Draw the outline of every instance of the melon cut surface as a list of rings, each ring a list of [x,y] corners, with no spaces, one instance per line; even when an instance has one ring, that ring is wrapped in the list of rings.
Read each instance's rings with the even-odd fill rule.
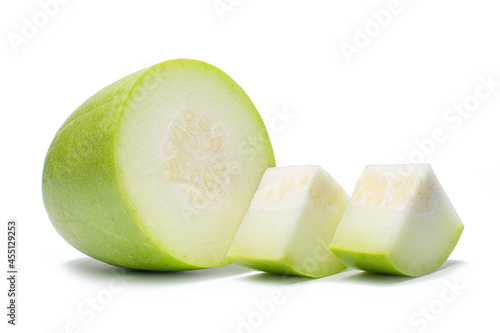
[[[274,155],[264,124],[252,102],[241,88],[226,74],[212,65],[197,60],[180,59],[167,61],[132,74],[106,87],[84,102],[68,119],[57,133],[47,153],[43,175],[43,197],[48,214],[56,230],[74,247],[94,258],[121,267],[151,270],[178,270],[221,266],[230,263],[225,255],[266,169],[275,165]]]

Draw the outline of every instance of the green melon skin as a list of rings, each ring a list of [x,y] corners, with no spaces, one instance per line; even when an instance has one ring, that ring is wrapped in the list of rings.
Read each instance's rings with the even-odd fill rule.
[[[72,246],[91,257],[115,266],[144,270],[186,270],[222,266],[230,263],[225,254],[267,167],[275,166],[274,154],[264,125],[256,109],[244,91],[227,75],[215,67],[201,61],[178,59],[164,62],[129,75],[99,91],[85,102],[69,117],[56,134],[46,156],[43,173],[42,186],[44,204],[49,217],[57,232]],[[190,214],[180,214],[179,188],[185,183],[162,182],[160,176],[137,173],[138,180],[129,180],[135,169],[128,168],[127,163],[140,167],[140,162],[133,156],[127,157],[126,125],[128,117],[140,119],[143,111],[145,115],[144,132],[129,134],[145,141],[148,126],[155,127],[155,121],[167,121],[176,108],[180,110],[183,103],[193,103],[193,96],[200,95],[200,103],[221,111],[202,114],[224,125],[227,117],[226,143],[239,163],[230,183],[226,184],[229,194],[217,207],[191,207]],[[161,148],[158,142],[146,142],[142,143],[146,150],[152,147],[153,155]],[[175,89],[183,89],[178,93],[191,96],[188,102],[174,98]],[[243,145],[251,134],[260,139],[250,147]],[[161,109],[151,111],[147,103],[155,106],[162,105]],[[243,153],[252,148],[251,160]],[[146,184],[137,191],[134,187],[142,183]],[[168,198],[160,203],[154,197]],[[232,105],[232,110],[225,110],[225,105]],[[155,192],[147,195],[150,186]],[[219,90],[222,98],[216,97]],[[145,165],[146,170],[152,162]]]

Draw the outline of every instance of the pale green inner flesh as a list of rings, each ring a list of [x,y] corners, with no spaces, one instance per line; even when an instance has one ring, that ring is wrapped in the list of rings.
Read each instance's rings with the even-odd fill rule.
[[[406,218],[406,212],[398,210],[396,211],[384,210],[358,205],[353,205],[352,203],[348,205],[341,222],[333,238],[332,244],[336,248],[351,251],[368,251],[374,254],[382,254],[389,253]]]
[[[417,165],[412,176],[406,177],[397,176],[397,168],[390,166],[376,166],[367,168],[357,185],[352,201],[348,207],[330,246],[333,252],[346,264],[363,269],[416,276],[429,273],[437,269],[450,255],[460,236],[463,226],[457,214],[430,167],[426,165]],[[392,179],[385,178],[392,171]]]
[[[444,192],[442,192],[437,206],[432,212],[421,214],[409,214],[406,222],[400,231],[398,238],[392,250],[392,259],[397,270],[407,275],[416,276],[427,274],[434,271],[444,263],[453,250],[463,230],[463,226],[449,200]]]
[[[228,257],[234,262],[254,268],[277,273],[296,274],[317,277],[333,274],[342,270],[346,267],[332,254],[328,247],[348,201],[348,197],[343,190],[328,174],[318,167],[280,167],[267,169],[260,186],[228,252]]]
[[[263,174],[267,167],[274,165],[274,159],[263,123],[246,95],[226,76],[218,71],[198,65],[171,67],[165,70],[156,66],[146,74],[134,89],[125,106],[117,135],[116,158],[124,191],[138,222],[154,241],[158,242],[169,254],[189,264],[205,267],[227,264],[226,253]]]

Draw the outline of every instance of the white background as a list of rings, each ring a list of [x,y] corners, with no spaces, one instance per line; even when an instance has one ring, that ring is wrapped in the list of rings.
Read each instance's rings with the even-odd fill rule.
[[[500,6],[493,0],[460,1],[400,0],[398,12],[381,28],[370,13],[388,9],[390,1],[252,1],[222,0],[232,8],[219,16],[211,1],[121,1],[73,0],[61,5],[46,22],[39,1],[2,1],[0,8],[1,41],[0,216],[2,223],[2,267],[6,267],[5,224],[11,217],[19,221],[19,290],[18,327],[6,325],[7,286],[3,277],[1,285],[1,327],[11,332],[73,332],[72,325],[82,332],[381,332],[385,333],[498,331],[498,271],[499,199],[500,86],[492,86],[490,94],[479,78],[500,82]],[[437,273],[414,279],[347,271],[331,277],[301,282],[242,269],[233,265],[203,271],[168,273],[137,273],[120,270],[87,257],[68,245],[54,230],[44,210],[41,194],[41,175],[45,153],[58,127],[82,102],[104,86],[132,72],[165,60],[180,57],[199,59],[220,67],[244,88],[257,107],[271,132],[278,165],[318,164],[326,168],[350,194],[366,163],[400,163],[402,159],[430,162],[465,224],[463,236],[448,262]],[[460,118],[446,110],[468,102],[470,113]],[[26,20],[41,26],[27,38],[21,36]],[[340,46],[355,45],[358,52],[347,58]],[[363,45],[358,31],[368,27],[372,36]],[[439,142],[431,144],[432,133],[440,129],[445,133]],[[97,297],[100,311],[92,310],[88,302]],[[21,44],[12,43],[13,36],[24,39]],[[276,295],[282,295],[276,304],[269,306]],[[475,97],[476,89],[484,95],[480,101]],[[422,150],[416,142],[428,142]],[[427,318],[418,311],[430,311]]]

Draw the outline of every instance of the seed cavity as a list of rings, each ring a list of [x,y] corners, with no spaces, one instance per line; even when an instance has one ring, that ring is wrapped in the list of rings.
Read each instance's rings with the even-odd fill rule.
[[[237,150],[229,143],[224,127],[214,119],[207,115],[194,110],[185,110],[171,120],[170,125],[165,129],[166,135],[165,141],[161,151],[164,159],[164,164],[161,170],[161,174],[163,179],[177,188],[175,199],[182,203],[188,204],[198,210],[217,207],[229,201],[228,192],[230,187],[239,171],[239,163],[235,154]]]
[[[253,197],[259,204],[273,202],[279,203],[281,201],[290,203],[297,202],[294,200],[299,200],[301,203],[305,198],[309,203],[311,208],[312,208],[321,214],[327,212],[328,208],[336,202],[337,196],[330,188],[329,184],[323,183],[310,174],[305,175],[295,175],[277,179],[277,180],[270,182],[263,188],[258,190],[260,194]]]

